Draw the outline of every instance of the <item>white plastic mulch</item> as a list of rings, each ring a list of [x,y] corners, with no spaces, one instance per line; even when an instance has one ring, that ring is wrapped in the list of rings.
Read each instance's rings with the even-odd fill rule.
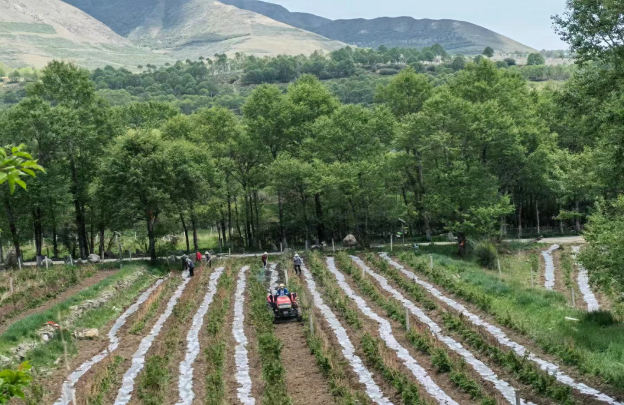
[[[215,270],[211,275],[208,290],[201,305],[193,318],[191,327],[187,335],[187,350],[185,359],[180,363],[179,392],[180,397],[177,405],[191,405],[195,396],[193,390],[193,365],[200,351],[199,334],[204,322],[205,317],[217,291],[218,286],[218,282],[225,268],[221,267]]]
[[[559,245],[555,244],[545,251],[542,252],[542,255],[545,261],[545,287],[549,290],[553,290],[555,283],[555,268],[553,259],[552,254],[555,250],[559,249]]]
[[[239,385],[237,392],[237,397],[243,405],[255,405],[255,400],[251,393],[252,387],[252,383],[250,375],[248,352],[247,347],[248,341],[244,331],[244,307],[246,283],[246,273],[250,266],[245,266],[240,270],[235,295],[235,301],[233,329],[233,334],[236,342],[235,353],[235,361],[237,370],[236,375],[236,380]]]
[[[366,393],[373,402],[379,405],[392,405],[389,399],[384,396],[381,390],[374,381],[370,372],[366,367],[360,357],[355,354],[355,348],[348,336],[346,331],[330,308],[324,302],[312,275],[304,264],[302,266],[302,272],[306,280],[308,289],[312,295],[314,304],[324,316],[335,335],[342,348],[342,353],[358,376],[359,382],[366,387]]]
[[[364,299],[357,295],[347,282],[343,274],[336,269],[334,258],[328,257],[326,260],[330,272],[336,277],[338,284],[341,288],[356,304],[361,311],[368,317],[378,323],[380,335],[388,347],[395,351],[404,364],[412,373],[429,394],[433,398],[440,404],[453,405],[457,405],[457,402],[447,395],[431,378],[425,369],[410,355],[409,351],[399,344],[393,334],[391,325],[388,320],[380,316],[369,307]]]
[[[179,299],[183,293],[191,278],[185,275],[184,280],[180,286],[176,290],[170,299],[165,310],[161,315],[149,333],[142,340],[137,351],[133,354],[131,366],[123,376],[122,385],[118,393],[114,405],[125,405],[131,400],[134,387],[135,379],[144,366],[146,354],[155,339],[159,334],[163,328],[164,324],[171,315]]]
[[[528,354],[528,358],[538,364],[541,369],[555,376],[560,383],[567,385],[585,394],[593,397],[600,401],[612,404],[624,405],[613,398],[583,383],[578,383],[571,377],[563,373],[558,366],[542,359],[531,353],[523,346],[509,339],[501,329],[484,321],[476,315],[469,312],[465,306],[445,296],[432,285],[420,279],[413,273],[400,264],[394,261],[386,254],[383,253],[379,255],[391,265],[423,287],[438,299],[464,315],[472,324],[485,328],[501,344],[510,348],[518,355],[522,357]]]
[[[116,321],[108,333],[109,343],[108,348],[96,355],[78,367],[68,378],[63,384],[62,393],[62,397],[56,401],[54,405],[69,405],[73,400],[75,393],[74,387],[81,377],[95,365],[103,360],[118,348],[119,344],[119,339],[117,336],[118,331],[123,327],[130,316],[136,312],[139,308],[159,286],[163,283],[164,279],[159,279],[148,289],[140,295],[136,302],[131,305]]]
[[[579,263],[577,263],[579,270],[577,280],[580,290],[587,305],[588,312],[600,311],[600,305],[590,286],[589,280],[589,276],[586,268],[585,268]],[[574,259],[580,250],[580,246],[573,246],[572,249],[574,253]]]
[[[491,382],[509,403],[516,405],[515,389],[506,382],[499,379],[495,373],[485,364],[479,360],[459,343],[452,338],[443,334],[441,328],[419,308],[412,302],[406,298],[389,284],[387,279],[373,271],[359,258],[355,256],[351,256],[353,261],[376,280],[382,288],[388,292],[423,323],[427,325],[432,333],[436,338],[444,343],[452,350],[460,355],[466,362],[472,366],[474,370],[486,380]],[[528,403],[523,400],[522,403]]]
[[[277,270],[277,264],[270,264],[270,284],[271,294],[275,294],[278,287],[279,273]]]

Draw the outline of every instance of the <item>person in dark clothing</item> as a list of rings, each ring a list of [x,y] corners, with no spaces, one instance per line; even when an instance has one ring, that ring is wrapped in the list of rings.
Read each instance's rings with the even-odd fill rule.
[[[194,276],[194,265],[193,261],[189,258],[187,258],[187,265],[189,272],[189,276],[192,277]]]
[[[206,251],[204,256],[205,256],[208,267],[211,268],[211,255],[209,251]]]
[[[301,273],[302,260],[298,254],[296,254],[294,258],[294,261],[295,271],[297,275],[300,275]]]
[[[268,253],[266,252],[262,255],[261,260],[262,258],[263,267],[265,268],[267,267],[268,259]]]

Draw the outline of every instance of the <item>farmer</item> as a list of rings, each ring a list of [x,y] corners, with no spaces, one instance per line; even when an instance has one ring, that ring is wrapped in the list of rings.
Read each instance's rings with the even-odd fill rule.
[[[193,261],[189,258],[187,257],[186,261],[188,270],[189,270],[189,276],[192,277],[194,276],[194,265]]]
[[[268,253],[266,252],[262,255],[261,260],[262,258],[263,267],[265,268],[267,267],[268,257]]]
[[[280,284],[278,289],[276,292],[276,296],[287,296],[289,295],[289,291],[288,290],[285,286],[284,284]]]
[[[201,263],[202,259],[202,255],[201,254],[198,250],[196,253],[196,261],[200,263]]]
[[[211,268],[211,256],[209,251],[206,251],[204,255],[205,256],[208,267]]]
[[[188,269],[188,265],[187,261],[188,257],[187,255],[183,255],[182,258],[182,271],[186,271]]]
[[[297,275],[300,275],[301,273],[302,260],[298,254],[295,254],[294,259],[294,261],[295,271]]]

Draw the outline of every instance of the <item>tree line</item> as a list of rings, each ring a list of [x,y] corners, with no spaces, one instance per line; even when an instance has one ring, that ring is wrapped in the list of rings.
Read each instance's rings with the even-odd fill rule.
[[[364,244],[398,230],[404,220],[410,233],[428,238],[449,231],[476,238],[504,234],[507,223],[516,227],[556,225],[555,216],[574,225],[579,230],[592,195],[577,192],[576,155],[569,151],[566,139],[556,135],[560,106],[559,94],[532,91],[524,78],[485,59],[470,63],[443,83],[408,66],[375,90],[370,105],[343,104],[315,75],[304,74],[287,86],[264,84],[251,89],[238,114],[219,105],[184,114],[173,103],[146,101],[112,106],[97,94],[97,72],[91,73],[68,63],[52,62],[40,74],[40,80],[26,87],[26,97],[0,116],[0,134],[3,145],[25,144],[47,172],[30,181],[28,193],[2,195],[4,215],[1,221],[18,253],[24,240],[35,239],[36,255],[43,255],[43,235],[51,239],[55,256],[63,246],[82,258],[93,252],[104,253],[109,231],[135,228],[151,258],[164,249],[160,239],[184,229],[191,236],[193,249],[199,249],[198,230],[210,226],[218,228],[221,245],[243,248],[326,242],[352,233]]]

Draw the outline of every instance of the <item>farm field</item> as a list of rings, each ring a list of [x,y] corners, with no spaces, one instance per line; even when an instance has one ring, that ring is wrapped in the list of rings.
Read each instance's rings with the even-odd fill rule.
[[[295,273],[291,255],[271,256],[265,269],[257,258],[232,258],[197,264],[194,275],[141,262],[90,266],[53,266],[49,271],[57,277],[69,274],[61,283],[53,283],[34,268],[3,275],[2,285],[11,277],[0,308],[5,317],[0,336],[0,355],[5,367],[14,367],[26,360],[32,364],[33,381],[25,391],[25,398],[10,400],[16,404],[331,404],[490,404],[621,403],[624,398],[623,330],[609,298],[585,289],[581,268],[575,261],[577,245],[532,244],[500,254],[501,272],[479,266],[474,258],[459,259],[450,246],[421,247],[418,251],[344,251],[336,254],[312,253],[304,255],[301,276]],[[276,322],[267,302],[267,290],[274,294],[281,283],[297,296],[300,320]],[[24,304],[23,293],[41,297],[32,304]],[[26,308],[23,312],[13,310],[16,305]]]

